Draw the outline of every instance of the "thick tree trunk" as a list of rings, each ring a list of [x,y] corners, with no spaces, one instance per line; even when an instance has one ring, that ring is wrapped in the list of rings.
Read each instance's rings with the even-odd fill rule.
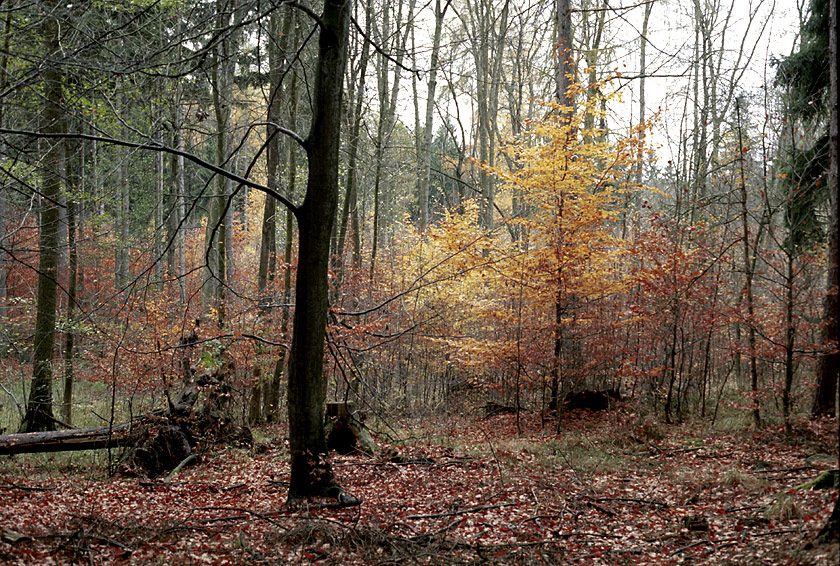
[[[25,415],[20,428],[20,432],[30,432],[54,430],[54,423],[52,408],[52,369],[54,349],[57,302],[57,271],[59,251],[59,204],[61,196],[61,180],[63,175],[64,143],[53,140],[42,140],[42,144],[49,144],[41,165],[41,205],[37,307],[34,337],[33,378]],[[48,63],[43,71],[44,93],[44,104],[42,116],[42,129],[48,133],[60,133],[63,116],[62,105],[62,78],[55,62],[60,53],[59,24],[54,6],[48,13],[52,15],[43,22],[44,47]]]
[[[296,287],[296,301],[289,380],[289,427],[291,472],[289,494],[290,502],[305,497],[325,495],[338,497],[340,503],[357,503],[343,493],[336,483],[327,455],[323,415],[326,390],[323,369],[328,299],[328,270],[331,234],[337,207],[340,121],[343,77],[346,61],[350,8],[349,0],[326,0],[320,23],[319,51],[313,94],[313,116],[310,132],[305,142],[309,166],[306,194],[303,203],[296,211],[299,228],[299,256]]]
[[[838,180],[837,163],[837,101],[836,72],[832,66],[831,86],[833,90],[831,96],[832,104],[831,108],[830,137],[831,166],[829,183],[830,189],[830,215],[827,280],[826,286],[828,291],[824,299],[824,318],[822,334],[822,343],[830,350],[819,358],[817,373],[817,387],[812,412],[812,417],[835,417],[838,380],[840,370],[840,311],[840,296],[837,291],[840,287],[840,223],[838,223],[838,209],[839,203],[837,184]],[[836,39],[832,34],[830,41],[830,45],[836,45]],[[835,32],[835,26],[831,25],[831,32]]]
[[[837,0],[830,0],[830,32],[829,36],[830,70],[830,140],[831,164],[829,181],[831,194],[832,216],[831,232],[835,245],[829,250],[832,255],[829,261],[833,266],[834,279],[830,283],[829,288],[838,289],[838,265],[840,261],[837,243],[840,236],[840,194],[838,194],[838,182],[840,175],[840,121],[840,87],[838,83],[840,70],[840,50],[838,50],[838,37],[840,21],[840,14],[838,10]],[[840,497],[837,498],[831,515],[818,535],[821,540],[828,542],[836,542],[840,533]],[[833,320],[836,329],[840,315],[836,299],[833,311],[827,311],[824,316],[829,320]],[[835,364],[833,376],[836,388],[837,372],[837,367]]]

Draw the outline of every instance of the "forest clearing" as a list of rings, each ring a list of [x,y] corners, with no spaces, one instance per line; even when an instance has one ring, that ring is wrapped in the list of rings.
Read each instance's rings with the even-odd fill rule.
[[[0,11],[0,564],[837,564],[840,554],[838,382],[840,375],[840,11],[835,0],[6,0]]]
[[[363,498],[362,505],[340,509],[325,499],[290,508],[284,503],[289,479],[288,448],[281,442],[258,443],[254,449],[214,449],[177,473],[154,480],[103,476],[102,463],[85,456],[48,461],[28,455],[2,462],[0,562],[11,564],[620,564],[836,565],[838,544],[814,545],[812,540],[830,513],[835,493],[832,489],[808,490],[799,487],[836,464],[836,430],[804,421],[793,440],[777,426],[756,433],[743,430],[703,429],[691,423],[669,429],[640,418],[623,406],[608,412],[574,411],[568,414],[562,435],[541,428],[539,414],[523,414],[523,434],[517,434],[514,415],[404,423],[402,445],[382,444],[379,454],[334,455],[333,465],[343,487]],[[267,438],[284,438],[282,429],[260,431]]]

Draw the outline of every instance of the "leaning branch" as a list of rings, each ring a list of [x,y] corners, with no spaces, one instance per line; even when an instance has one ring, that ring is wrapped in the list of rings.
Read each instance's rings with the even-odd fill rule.
[[[0,128],[0,134],[25,136],[34,138],[57,139],[79,139],[137,149],[162,152],[182,157],[212,172],[223,176],[237,183],[260,191],[274,198],[294,213],[298,212],[297,207],[286,197],[269,187],[240,176],[190,153],[170,147],[157,141],[149,141],[141,143],[102,136],[91,135],[78,132],[72,133],[52,133]],[[289,135],[291,131],[278,127],[278,130]],[[293,138],[300,143],[300,137],[295,134]]]

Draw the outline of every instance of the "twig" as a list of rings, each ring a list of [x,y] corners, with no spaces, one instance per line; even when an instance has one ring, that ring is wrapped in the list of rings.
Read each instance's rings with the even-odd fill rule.
[[[229,521],[241,521],[246,519],[249,517],[246,515],[234,515],[232,516],[226,516],[204,519],[200,522],[205,523],[226,522]]]
[[[598,511],[610,517],[615,517],[616,513],[609,510],[597,504],[592,501],[589,501],[588,504],[589,505]]]
[[[551,515],[544,514],[540,515],[536,515],[522,519],[519,522],[520,525],[527,522],[535,521],[539,521],[541,519],[552,519],[556,520],[558,517],[558,515]]]
[[[8,485],[4,485],[0,486],[0,489],[14,490],[29,491],[37,492],[42,491],[52,491],[56,489],[55,487],[32,487],[22,486],[6,481]]]
[[[636,498],[614,497],[616,498],[607,497],[603,497],[593,498],[595,497],[583,496],[591,501],[603,502],[604,501],[616,501],[631,502],[650,505],[653,506],[658,506],[664,508],[669,508],[668,504],[658,502],[654,501]]]
[[[711,543],[711,541],[703,539],[705,540],[700,540],[676,549],[670,552],[670,556],[674,556],[694,547],[704,544],[711,544],[714,548],[714,544]]]
[[[186,465],[192,461],[197,457],[197,453],[192,453],[185,458],[168,474],[166,479],[166,483],[168,483],[170,478],[174,475],[182,470]]]
[[[11,397],[18,411],[22,422],[24,418],[24,414],[23,409],[21,405],[18,401],[14,394],[7,389],[1,382],[0,386],[7,395]]]
[[[698,451],[706,447],[690,447],[692,448],[672,449],[660,449],[665,455],[685,453]]]
[[[559,533],[556,535],[560,538],[569,538],[575,536],[588,536],[598,538],[620,539],[623,537],[619,535],[614,535],[601,533],[589,532],[585,532],[575,531],[577,532],[563,533]]]
[[[489,436],[487,432],[482,428],[484,427],[479,426],[478,429],[484,436],[490,449],[497,467],[498,472],[501,486],[504,488],[505,483],[504,480],[502,467],[497,455],[495,449]]]
[[[455,511],[441,513],[422,515],[413,515],[405,517],[405,519],[412,520],[431,518],[435,518],[455,516],[466,514],[473,513],[490,509],[494,509],[508,507],[517,505],[516,503],[510,502],[501,504],[477,506]]]
[[[753,474],[766,474],[787,473],[791,473],[810,470],[817,469],[815,466],[810,465],[801,466],[790,468],[771,469],[759,470],[754,470],[747,472]]]
[[[749,506],[735,507],[725,508],[723,512],[729,513],[733,513],[735,512],[755,509],[765,509],[767,506],[755,505],[747,505]]]
[[[701,540],[676,549],[670,552],[670,555],[673,556],[691,548],[704,544],[710,544],[714,550],[735,544],[747,537],[757,537],[770,536],[780,534],[786,534],[799,532],[799,529],[782,529],[763,533],[743,533],[739,536],[713,542],[707,539]]]
[[[250,515],[286,530],[288,528],[277,521],[273,520],[270,515],[280,516],[281,512],[261,513],[244,508],[234,507],[211,506],[207,507],[195,508],[194,511],[233,511],[244,515],[211,518],[200,521],[206,523],[229,520],[240,520],[245,518]]]

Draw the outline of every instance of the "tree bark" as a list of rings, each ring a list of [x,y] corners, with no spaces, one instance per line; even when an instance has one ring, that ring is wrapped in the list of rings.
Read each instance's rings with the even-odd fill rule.
[[[275,191],[279,188],[279,167],[282,150],[281,135],[276,129],[276,124],[282,123],[281,102],[283,95],[282,77],[283,57],[294,11],[289,9],[282,30],[280,24],[280,14],[276,11],[270,15],[268,44],[269,66],[269,95],[267,115],[267,155],[266,162],[268,187]],[[267,294],[267,288],[276,276],[276,248],[277,212],[276,199],[266,193],[263,214],[258,272],[258,290],[260,299],[260,315],[268,314],[274,301]],[[268,408],[270,402],[262,403],[269,394],[270,389],[264,381],[261,368],[257,360],[253,373],[254,378],[249,409],[249,423],[259,422],[264,417],[263,408]],[[262,349],[259,345],[256,353],[261,353]]]
[[[573,72],[571,24],[571,16],[569,0],[555,0],[555,17],[557,40],[557,64],[555,78],[555,95],[562,114],[568,122],[572,118],[574,101],[571,99],[569,89]],[[559,431],[561,425],[560,410],[560,397],[562,386],[563,331],[562,324],[564,301],[562,261],[559,251],[561,243],[557,242],[555,251],[558,271],[556,285],[554,311],[554,346],[550,387],[551,400],[548,407],[558,412],[557,425]],[[563,211],[563,199],[559,200],[557,217],[562,223]],[[568,132],[565,142],[570,143],[575,134]]]
[[[840,89],[838,73],[840,73],[840,52],[838,48],[838,36],[840,21],[840,14],[838,10],[837,0],[829,0],[830,18],[829,48],[830,58],[830,124],[829,128],[830,142],[830,157],[831,161],[830,170],[831,214],[832,218],[831,231],[835,246],[828,251],[833,255],[828,262],[833,265],[834,278],[828,289],[838,290],[838,265],[840,261],[837,243],[840,238],[840,209],[840,196],[838,192],[838,179],[840,172],[840,116],[840,109],[838,99],[840,95]],[[840,496],[835,501],[835,505],[832,513],[818,535],[819,539],[828,542],[836,542],[840,533]],[[835,292],[834,311],[826,311],[825,316],[828,320],[833,320],[836,328],[840,319],[840,314]],[[835,388],[838,373],[836,364],[834,374]]]
[[[226,263],[231,259],[226,257],[228,223],[225,217],[226,204],[230,192],[230,181],[226,176],[216,175],[215,194],[211,196],[205,238],[207,264],[206,269],[207,279],[202,295],[205,309],[213,306],[218,327],[222,326],[225,319],[225,289],[227,268]],[[213,64],[211,72],[211,82],[213,103],[216,125],[215,164],[219,167],[224,167],[228,160],[228,141],[233,89],[233,54],[236,47],[230,34],[219,40],[213,49]],[[230,27],[233,11],[236,5],[226,0],[217,0],[216,7],[217,29],[224,30]]]
[[[66,317],[64,335],[64,370],[61,409],[62,421],[67,426],[71,425],[72,415],[72,403],[74,382],[75,338],[75,326],[78,274],[78,252],[76,243],[77,219],[76,194],[70,194],[66,200],[67,210],[67,233],[68,255],[67,292]],[[80,190],[79,184],[84,174],[83,170],[77,173],[70,165],[70,152],[66,150],[67,176],[75,192]],[[84,159],[80,158],[80,170]],[[65,145],[65,150],[70,147],[69,143]]]
[[[817,388],[812,411],[812,417],[834,417],[836,413],[838,378],[840,371],[840,298],[838,291],[840,287],[840,221],[838,221],[840,202],[838,195],[838,128],[837,27],[836,0],[830,0],[830,26],[829,41],[830,63],[830,122],[829,126],[830,160],[829,185],[830,207],[829,245],[828,246],[826,294],[824,301],[824,324],[822,334],[822,344],[828,351],[820,356],[817,371]]]
[[[57,298],[57,270],[59,255],[59,204],[61,196],[61,180],[63,175],[64,145],[60,140],[42,140],[42,144],[49,144],[41,166],[41,203],[37,308],[34,337],[33,368],[33,378],[25,415],[19,432],[49,431],[54,429],[54,420],[52,410],[52,367],[54,351]],[[59,38],[60,29],[55,6],[51,1],[52,6],[47,12],[50,16],[45,19],[42,25],[43,41],[45,52],[45,64],[43,74],[44,93],[42,119],[42,130],[46,133],[60,133],[62,129],[62,78],[56,62],[61,53]]]
[[[384,222],[388,216],[382,213],[382,209],[387,207],[390,195],[385,177],[385,162],[395,124],[396,108],[404,56],[409,35],[407,21],[411,21],[415,5],[415,0],[409,0],[408,15],[403,19],[403,0],[399,1],[395,22],[394,38],[390,48],[396,51],[393,82],[389,85],[389,59],[383,55],[379,60],[379,78],[378,85],[380,104],[378,129],[375,150],[374,201],[373,227],[371,249],[370,280],[375,278],[375,266]],[[384,39],[392,34],[388,20],[388,10],[384,13],[386,18],[380,36]]]
[[[753,278],[753,264],[750,250],[747,196],[745,180],[744,158],[740,110],[740,103],[736,101],[736,109],[738,121],[738,140],[740,157],[739,161],[740,169],[739,189],[741,196],[741,215],[743,235],[743,257],[745,273],[745,285],[744,290],[747,309],[748,327],[748,337],[750,380],[753,407],[752,414],[755,427],[759,429],[761,425],[760,408],[758,393],[758,377],[756,345],[756,333],[754,317]]]
[[[292,298],[292,287],[291,268],[295,218],[292,210],[287,209],[285,220],[284,255],[284,274],[283,293],[280,332],[281,339],[285,340],[288,335],[288,325],[290,318],[290,305]],[[270,423],[277,419],[280,400],[281,379],[286,362],[286,350],[281,350],[275,363],[275,367],[267,395],[265,399],[268,406],[263,409],[267,419]],[[296,190],[297,160],[297,148],[295,144],[289,143],[287,147],[288,172],[287,193],[290,199],[294,198]],[[295,128],[297,120],[298,88],[298,76],[296,72],[291,73],[288,97],[289,101],[288,124],[289,128]],[[300,36],[300,24],[296,21],[294,26],[295,44]]]
[[[343,74],[345,70],[350,12],[350,0],[326,0],[320,22],[319,48],[313,93],[313,116],[310,131],[305,141],[309,168],[306,193],[302,205],[295,210],[299,228],[299,255],[296,288],[296,300],[289,379],[289,428],[291,471],[289,494],[290,503],[304,497],[325,495],[337,497],[340,503],[345,495],[337,485],[327,455],[323,413],[326,390],[323,369],[328,300],[328,270],[331,234],[337,208],[338,188],[339,141]]]
[[[0,196],[0,242],[3,248],[0,252],[0,320],[6,320],[7,314],[8,273],[7,268],[8,255],[5,240],[7,235],[6,216],[6,203],[5,196]],[[11,18],[13,10],[8,8],[4,22],[4,30],[3,53],[0,57],[0,92],[5,92],[8,84],[8,57],[11,34]],[[9,347],[9,341],[8,331],[0,331],[0,357],[5,356]],[[5,107],[5,101],[0,98],[0,127],[4,127]]]
[[[574,70],[573,66],[572,45],[571,13],[569,0],[555,0],[555,10],[557,57],[557,61],[555,73],[555,95],[558,102],[561,106],[571,108],[573,102],[570,97],[568,91],[571,84],[571,77]]]

